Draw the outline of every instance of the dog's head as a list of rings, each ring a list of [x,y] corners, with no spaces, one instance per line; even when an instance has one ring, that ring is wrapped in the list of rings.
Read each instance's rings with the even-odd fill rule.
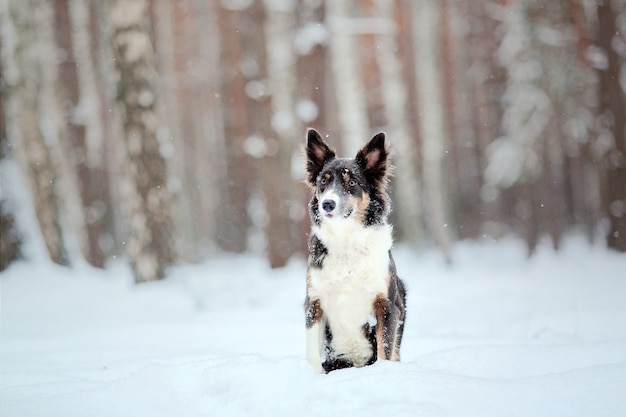
[[[361,222],[365,225],[381,224],[385,222],[389,209],[389,200],[386,189],[391,169],[389,151],[387,147],[384,133],[378,133],[360,150],[354,158],[337,158],[335,153],[314,129],[309,129],[307,133],[306,153],[307,159],[307,182],[314,192],[309,207],[312,220],[316,225],[324,221],[336,221],[344,219],[353,219]]]

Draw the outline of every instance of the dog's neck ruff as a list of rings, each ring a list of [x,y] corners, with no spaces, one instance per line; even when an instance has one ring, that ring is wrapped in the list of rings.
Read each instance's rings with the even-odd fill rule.
[[[346,219],[324,219],[318,224],[312,226],[312,231],[322,242],[329,252],[349,257],[353,257],[357,261],[363,262],[364,252],[376,256],[384,255],[385,259],[393,244],[392,233],[392,226],[386,223],[375,225],[365,226],[357,220],[353,218]]]

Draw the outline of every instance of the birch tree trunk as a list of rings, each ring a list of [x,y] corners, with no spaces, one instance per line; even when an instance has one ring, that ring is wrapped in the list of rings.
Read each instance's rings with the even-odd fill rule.
[[[44,72],[49,71],[55,73],[50,67],[52,63],[50,45],[43,49],[42,28],[51,28],[52,11],[49,4],[43,0],[35,1],[13,0],[2,2],[3,70],[6,87],[6,104],[7,135],[11,140],[17,160],[26,173],[32,191],[36,214],[46,248],[52,261],[67,266],[70,260],[66,243],[66,234],[62,219],[63,204],[61,195],[63,191],[61,177],[59,170],[60,159],[53,146],[58,144],[57,122],[52,115],[54,108],[47,108],[54,86],[44,84],[53,81],[52,75],[44,76]],[[50,41],[50,32],[46,41]]]
[[[376,35],[376,58],[381,75],[381,83],[385,117],[388,123],[387,130],[393,146],[393,160],[397,170],[400,174],[395,179],[396,188],[400,198],[396,200],[398,223],[398,228],[403,239],[414,244],[423,239],[421,200],[422,193],[417,164],[417,142],[412,136],[408,122],[407,105],[408,107],[407,90],[403,82],[402,67],[397,53],[398,47],[395,37],[395,31],[382,31]],[[395,2],[387,0],[376,0],[376,9],[378,18],[393,22]]]
[[[129,228],[128,256],[137,283],[164,278],[165,268],[174,261],[171,222],[172,198],[167,186],[167,173],[166,164],[157,135],[162,126],[157,109],[157,74],[153,47],[149,31],[146,0],[110,0],[110,22],[112,34],[111,39],[117,74],[117,102],[123,125],[127,155],[128,188],[126,197],[129,208]]]
[[[411,10],[414,24],[415,60],[415,66],[417,87],[418,107],[421,117],[419,122],[423,145],[423,169],[426,207],[429,219],[428,223],[435,240],[443,252],[447,260],[451,260],[451,245],[452,241],[444,196],[446,195],[443,178],[443,169],[444,145],[446,141],[443,117],[443,97],[439,67],[440,63],[438,30],[439,13],[437,0],[420,0],[411,2]]]
[[[358,58],[358,44],[354,39],[355,35],[351,29],[352,17],[350,13],[354,8],[354,0],[334,0],[326,2],[327,12],[327,23],[330,30],[330,43],[331,61],[338,108],[338,114],[344,153],[351,156],[355,155],[369,136],[369,127],[361,67]]]

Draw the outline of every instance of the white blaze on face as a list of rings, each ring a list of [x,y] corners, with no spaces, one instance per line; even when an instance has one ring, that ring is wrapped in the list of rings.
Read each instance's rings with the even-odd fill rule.
[[[319,200],[319,208],[320,214],[324,217],[332,217],[336,215],[339,211],[340,205],[340,196],[336,192],[334,188],[326,190],[320,197]]]

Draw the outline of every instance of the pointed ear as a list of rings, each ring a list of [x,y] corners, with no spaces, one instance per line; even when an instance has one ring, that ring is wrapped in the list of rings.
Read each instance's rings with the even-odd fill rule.
[[[336,154],[325,142],[317,131],[313,129],[308,129],[306,147],[308,182],[311,185],[315,185],[317,177],[322,169],[323,165],[329,161],[335,158]]]
[[[380,180],[384,178],[390,166],[388,166],[389,152],[386,143],[385,134],[382,132],[375,135],[357,154],[355,160],[362,168],[366,176],[373,180]]]

